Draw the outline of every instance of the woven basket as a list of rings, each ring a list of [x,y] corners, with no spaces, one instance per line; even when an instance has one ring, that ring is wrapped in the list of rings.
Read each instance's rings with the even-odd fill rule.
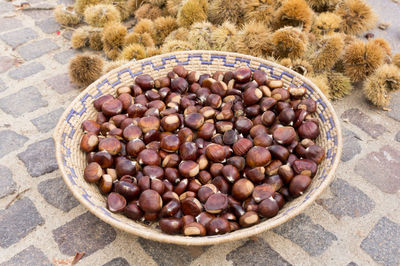
[[[135,62],[131,62],[108,73],[89,86],[71,103],[62,116],[54,132],[57,162],[65,182],[75,197],[95,215],[110,225],[133,234],[156,241],[186,245],[211,245],[241,239],[255,235],[279,225],[298,215],[317,198],[332,181],[341,156],[342,145],[341,128],[336,114],[330,103],[317,87],[307,79],[295,72],[272,62],[258,58],[234,53],[210,51],[185,51],[156,56]],[[100,194],[96,185],[87,183],[83,177],[83,171],[86,165],[86,154],[80,150],[80,141],[83,134],[81,123],[88,119],[94,119],[97,113],[91,102],[104,94],[111,94],[116,95],[116,88],[133,83],[135,77],[144,73],[149,74],[155,78],[164,76],[177,64],[183,65],[189,70],[194,70],[206,73],[212,73],[218,70],[223,71],[230,71],[242,66],[248,66],[253,70],[260,69],[264,70],[270,78],[283,80],[285,87],[291,85],[304,86],[307,90],[307,96],[317,101],[317,109],[316,116],[319,120],[321,133],[317,140],[318,144],[326,149],[326,157],[319,166],[318,171],[311,184],[304,195],[286,204],[278,215],[249,228],[238,230],[224,235],[197,237],[188,237],[163,234],[159,229],[136,222],[120,214],[111,213],[106,207],[106,198]]]

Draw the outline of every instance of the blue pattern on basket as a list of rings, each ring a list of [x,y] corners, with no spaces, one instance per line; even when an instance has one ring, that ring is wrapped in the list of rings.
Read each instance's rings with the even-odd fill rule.
[[[235,68],[244,64],[254,70],[258,69],[263,70],[272,78],[277,79],[285,79],[295,83],[295,77],[290,73],[283,71],[275,73],[273,66],[257,63],[258,68],[254,68],[250,65],[252,60],[239,57],[235,57],[233,61],[229,62],[227,56],[214,54],[208,55],[209,59],[203,58],[204,54],[193,53],[188,55],[186,61],[180,61],[174,56],[167,56],[161,59],[161,65],[156,65],[152,60],[148,60],[141,63],[142,70],[137,72],[133,73],[129,67],[118,72],[117,74],[118,80],[112,83],[106,79],[96,85],[97,91],[96,95],[85,94],[81,99],[81,109],[71,109],[65,120],[71,128],[70,134],[64,132],[62,136],[62,145],[65,151],[62,160],[65,167],[71,171],[67,175],[73,186],[78,186],[75,181],[78,177],[75,172],[73,167],[68,165],[66,159],[71,156],[71,150],[66,144],[66,138],[72,138],[79,128],[75,128],[70,121],[72,117],[80,116],[87,110],[86,101],[89,97],[95,99],[103,95],[102,86],[111,86],[113,88],[121,83],[121,74],[129,73],[132,78],[142,74],[146,67],[150,67],[154,70],[159,70],[164,69],[171,64],[188,65],[191,60],[199,60],[202,65],[212,65],[215,60],[222,60],[225,66]],[[331,126],[327,131],[326,134],[328,140],[333,140],[334,144],[337,145],[337,135],[331,133],[336,128],[332,117],[326,116],[324,111],[327,107],[321,98],[317,98],[315,102],[322,107],[319,117],[324,123],[328,121]],[[285,216],[293,209],[303,204],[310,199],[314,191],[324,182],[320,181],[318,186],[311,189],[305,196],[303,201],[291,207],[280,215]],[[82,195],[90,205],[94,206],[96,205],[91,201],[91,197],[83,187],[78,187],[82,191]],[[96,206],[99,209],[106,215],[117,222],[121,221],[115,217],[105,208],[101,206]],[[332,148],[327,150],[326,159],[330,159],[332,165],[337,152],[332,152]],[[314,91],[307,83],[300,84],[308,90],[307,94],[314,94]],[[321,174],[317,180],[324,180],[328,176],[324,168]],[[207,238],[214,238],[220,236],[210,236]]]

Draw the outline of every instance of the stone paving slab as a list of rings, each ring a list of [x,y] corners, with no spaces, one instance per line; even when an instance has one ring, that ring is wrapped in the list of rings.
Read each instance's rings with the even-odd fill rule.
[[[61,27],[55,23],[51,10],[32,10],[16,11],[11,2],[0,0],[0,209],[0,265],[50,265],[54,259],[67,259],[79,252],[86,253],[78,265],[99,265],[114,266],[137,265],[355,265],[400,265],[400,164],[400,92],[393,93],[390,111],[382,111],[369,105],[359,89],[342,101],[332,102],[342,123],[344,142],[343,156],[334,181],[314,204],[297,217],[278,227],[253,238],[214,246],[200,247],[186,247],[159,243],[130,235],[114,228],[95,217],[72,196],[62,179],[55,160],[53,143],[51,135],[59,117],[72,100],[82,91],[70,82],[67,72],[68,62],[77,52],[71,49],[69,41],[73,31]],[[380,22],[391,23],[387,31],[373,29],[374,36],[388,38],[393,52],[400,52],[400,5],[391,0],[367,0],[379,12]],[[46,3],[73,4],[73,0],[50,0]],[[27,0],[32,3],[39,3],[43,0]]]

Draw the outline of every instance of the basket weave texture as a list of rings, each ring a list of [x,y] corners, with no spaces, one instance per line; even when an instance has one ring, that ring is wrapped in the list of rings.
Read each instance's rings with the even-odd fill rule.
[[[53,137],[55,141],[57,162],[65,182],[75,197],[95,215],[104,221],[115,227],[125,231],[145,238],[157,241],[185,245],[211,245],[246,238],[278,226],[299,214],[316,199],[333,180],[335,171],[339,163],[342,149],[342,142],[341,129],[338,118],[332,106],[319,89],[310,81],[303,76],[291,70],[270,61],[250,56],[234,53],[211,51],[186,51],[160,55],[129,63],[104,75],[80,93],[66,109],[59,122],[54,132]],[[87,162],[87,155],[80,150],[80,142],[83,132],[81,125],[84,120],[95,118],[97,112],[92,104],[95,99],[105,94],[116,95],[116,89],[122,86],[132,84],[136,76],[143,74],[148,74],[155,78],[165,76],[177,64],[183,65],[189,70],[195,70],[204,73],[212,73],[216,71],[231,71],[241,66],[248,66],[253,70],[260,69],[265,71],[269,78],[280,79],[284,82],[284,87],[293,86],[304,86],[307,90],[307,96],[317,101],[317,111],[315,115],[320,124],[320,135],[316,142],[326,150],[326,157],[319,166],[318,171],[310,186],[302,196],[286,204],[278,215],[249,228],[241,229],[224,235],[197,237],[188,237],[163,234],[159,229],[136,222],[120,214],[111,213],[106,207],[106,199],[99,191],[96,185],[87,183],[83,177],[83,172]]]

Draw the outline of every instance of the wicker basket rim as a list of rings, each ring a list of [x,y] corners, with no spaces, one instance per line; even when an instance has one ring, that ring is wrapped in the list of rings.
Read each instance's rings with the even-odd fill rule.
[[[238,53],[206,50],[192,50],[190,51],[182,51],[163,54],[136,61],[131,61],[103,75],[97,80],[91,84],[76,97],[65,110],[61,117],[53,133],[56,151],[56,159],[63,178],[65,183],[76,199],[77,199],[93,214],[105,222],[119,229],[147,239],[167,243],[196,246],[211,245],[234,241],[253,236],[276,227],[284,223],[298,215],[314,202],[333,180],[335,176],[335,172],[339,164],[343,145],[341,124],[335,111],[332,105],[318,87],[311,81],[302,75],[290,69],[271,61],[264,59]],[[189,54],[199,54],[231,56],[257,61],[276,68],[281,69],[307,83],[322,99],[327,108],[330,112],[337,131],[337,152],[331,167],[324,181],[307,202],[293,209],[285,216],[257,228],[248,228],[235,231],[234,236],[230,233],[224,235],[197,237],[190,237],[175,235],[169,235],[148,230],[140,230],[131,227],[123,223],[115,221],[88,203],[82,195],[73,186],[67,175],[66,170],[63,164],[61,146],[62,130],[62,126],[71,109],[87,92],[91,88],[95,86],[97,82],[117,73],[122,70],[134,64],[140,64],[147,61],[164,58],[169,56],[186,55]]]

